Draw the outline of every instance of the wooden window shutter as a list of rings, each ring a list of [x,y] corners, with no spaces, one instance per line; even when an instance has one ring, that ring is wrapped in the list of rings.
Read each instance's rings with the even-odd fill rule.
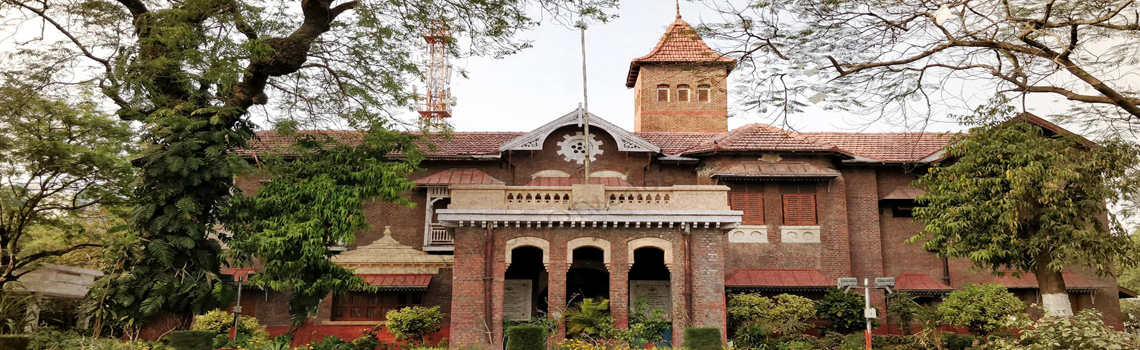
[[[730,209],[735,210],[745,211],[742,220],[742,224],[749,225],[757,225],[764,224],[763,196],[759,193],[730,193]]]
[[[817,225],[816,205],[815,200],[816,194],[784,194],[784,225]]]

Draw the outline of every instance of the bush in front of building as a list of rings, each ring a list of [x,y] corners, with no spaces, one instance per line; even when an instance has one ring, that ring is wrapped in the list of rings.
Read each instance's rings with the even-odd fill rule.
[[[616,330],[614,323],[614,319],[609,313],[609,299],[604,299],[585,298],[577,303],[566,312],[564,316],[566,323],[566,332],[568,337],[583,337],[595,339],[609,339],[614,337]]]
[[[412,306],[386,312],[386,329],[398,340],[413,340],[422,344],[426,336],[440,330],[443,320],[443,315],[440,310],[440,306],[426,307],[418,306]]]
[[[263,342],[268,340],[268,332],[255,317],[244,315],[239,316],[237,333],[235,339],[229,340],[229,333],[234,324],[234,314],[220,309],[216,309],[195,317],[191,329],[195,330],[210,331],[214,333],[214,341],[213,345],[215,348],[228,347],[245,346],[253,342]]]
[[[825,331],[843,334],[848,334],[866,329],[866,319],[864,315],[865,301],[862,295],[845,291],[837,288],[830,288],[824,298],[815,302],[817,316],[831,323],[825,327]],[[878,319],[872,319],[872,327],[878,327]]]
[[[699,350],[722,350],[722,345],[721,330],[717,328],[709,328],[691,327],[684,330],[684,338],[686,349]]]
[[[546,345],[547,334],[545,329],[539,326],[529,325],[519,325],[511,327],[506,330],[506,335],[507,339],[506,346],[506,350],[526,350],[545,349]]]
[[[207,330],[187,330],[183,331],[175,331],[170,333],[169,338],[169,344],[177,350],[211,350],[215,349],[214,344],[215,332]]]
[[[28,346],[30,341],[30,337],[26,335],[0,335],[0,349],[25,350]]]
[[[985,335],[1015,326],[1019,322],[1029,318],[1023,311],[1027,307],[1018,297],[1008,291],[1005,287],[995,283],[984,284],[966,284],[961,289],[951,292],[937,308],[945,324],[966,327],[974,335]]]
[[[781,294],[772,298],[764,297],[758,294],[751,293],[747,294],[733,294],[729,299],[727,312],[733,323],[739,326],[738,331],[743,327],[747,333],[756,333],[757,326],[763,327],[765,337],[769,332],[781,335],[788,335],[801,332],[812,327],[810,321],[816,317],[817,310],[813,301],[805,297],[787,294]]]
[[[634,347],[640,347],[646,344],[652,344],[661,343],[665,337],[665,333],[671,329],[671,322],[663,309],[656,308],[651,310],[643,297],[635,303],[632,311],[629,315],[629,326],[627,330],[618,330],[618,338],[628,343]]]
[[[1140,349],[1140,338],[1124,332],[1117,331],[1106,325],[1101,318],[1101,314],[1094,309],[1086,309],[1071,317],[1043,317],[1022,331],[1019,339],[1005,338],[995,338],[987,345],[987,349],[1018,350],[1066,350],[1071,349],[1094,350],[1127,349]]]

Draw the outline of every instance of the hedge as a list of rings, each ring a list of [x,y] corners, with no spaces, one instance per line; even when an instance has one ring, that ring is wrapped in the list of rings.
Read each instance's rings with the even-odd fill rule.
[[[214,331],[204,330],[191,330],[187,331],[175,331],[170,333],[170,345],[177,350],[213,350],[214,337],[217,335]]]
[[[30,337],[26,335],[0,335],[0,349],[23,350],[27,349],[28,345],[30,341]]]
[[[718,350],[722,349],[722,341],[720,328],[686,328],[684,332],[684,343],[686,348],[697,350]]]
[[[519,325],[517,326],[509,327],[506,332],[507,339],[506,350],[526,350],[545,349],[547,336],[546,331],[543,327],[532,325]]]

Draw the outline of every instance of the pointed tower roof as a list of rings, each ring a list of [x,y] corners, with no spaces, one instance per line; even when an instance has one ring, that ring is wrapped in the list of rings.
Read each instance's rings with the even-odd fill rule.
[[[710,48],[687,22],[682,19],[678,8],[678,13],[674,22],[670,24],[666,31],[657,44],[647,55],[632,60],[627,78],[627,87],[634,87],[641,66],[647,64],[691,63],[724,64],[729,69],[737,63],[735,59],[721,55]]]

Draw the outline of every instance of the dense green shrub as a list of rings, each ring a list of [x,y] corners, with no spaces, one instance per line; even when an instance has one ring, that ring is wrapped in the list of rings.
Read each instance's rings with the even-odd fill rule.
[[[216,332],[205,330],[189,330],[187,331],[177,331],[171,332],[169,337],[171,346],[178,350],[214,350],[213,342]]]
[[[650,309],[643,298],[635,303],[632,311],[629,316],[629,327],[627,330],[619,331],[618,338],[625,341],[635,347],[647,344],[657,343],[664,340],[664,334],[671,328],[671,323],[663,309]]]
[[[239,316],[238,328],[235,339],[229,339],[229,333],[234,324],[234,314],[220,309],[216,309],[194,317],[194,322],[191,328],[193,330],[211,331],[215,333],[213,344],[214,348],[229,347],[235,347],[239,345],[247,345],[252,342],[263,342],[268,340],[268,333],[265,327],[261,326],[256,318],[246,315]]]
[[[722,346],[721,330],[717,328],[703,328],[691,327],[684,330],[684,339],[686,348],[696,350],[720,350]]]
[[[781,294],[771,298],[764,297],[757,294],[734,294],[730,296],[727,311],[731,319],[736,325],[741,326],[752,324],[759,324],[772,333],[783,334],[792,334],[804,331],[812,326],[810,322],[816,315],[816,307],[812,300],[804,297],[787,294]]]
[[[887,315],[891,323],[895,324],[903,333],[908,335],[913,333],[913,323],[919,320],[920,314],[929,308],[920,304],[916,301],[914,296],[904,291],[889,294],[887,301]]]
[[[388,332],[392,334],[398,340],[415,340],[422,343],[426,335],[439,331],[443,320],[443,316],[439,306],[428,307],[414,306],[395,310],[388,311],[386,315],[387,320],[386,325]]]
[[[569,337],[583,336],[591,338],[609,339],[613,337],[616,330],[613,317],[609,313],[609,300],[603,299],[584,298],[565,313],[564,317],[566,321],[566,332]]]
[[[1123,322],[1125,326],[1125,330],[1133,334],[1140,334],[1140,300],[1132,299],[1120,299],[1121,310]]]
[[[23,350],[27,349],[30,342],[30,337],[27,335],[0,335],[0,349],[11,350]]]
[[[526,350],[545,349],[547,334],[545,329],[539,326],[527,325],[520,325],[507,328],[506,333],[507,340],[506,347],[507,350]]]
[[[1087,309],[1070,318],[1056,317],[1046,317],[1037,321],[1032,328],[1022,332],[1022,343],[1027,344],[1025,350],[1064,350],[1071,349],[1094,350],[1125,349],[1140,349],[1140,340],[1125,333],[1113,330],[1102,321],[1099,312],[1093,309]]]
[[[966,284],[961,289],[951,292],[937,308],[945,324],[967,327],[972,334],[979,335],[984,335],[1011,327],[1019,320],[1023,320],[1029,317],[1022,312],[1027,307],[1023,302],[1004,287],[995,283],[985,284]]]
[[[314,350],[354,350],[352,343],[335,336],[329,335],[319,341],[315,342],[309,344],[309,349]]]
[[[848,334],[866,329],[864,314],[865,301],[863,296],[858,294],[844,291],[837,288],[830,288],[824,298],[815,302],[818,317],[831,322],[826,328],[827,331]],[[873,319],[871,327],[878,327],[878,319]]]
[[[970,348],[978,337],[970,335],[956,334],[951,333],[943,336],[942,340],[944,349],[947,350],[964,350]]]

